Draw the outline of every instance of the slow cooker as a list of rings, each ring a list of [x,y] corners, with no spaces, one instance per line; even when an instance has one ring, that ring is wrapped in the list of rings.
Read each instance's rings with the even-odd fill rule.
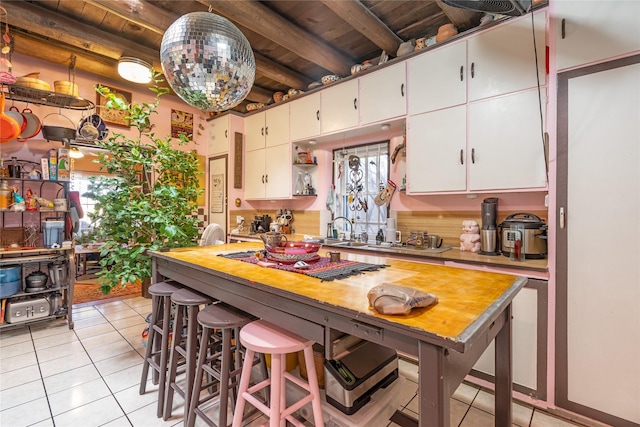
[[[547,253],[547,231],[548,227],[543,220],[534,214],[526,213],[516,213],[506,217],[504,221],[499,225],[501,238],[501,251],[503,255],[509,257],[520,253],[524,253],[525,259],[544,259]]]

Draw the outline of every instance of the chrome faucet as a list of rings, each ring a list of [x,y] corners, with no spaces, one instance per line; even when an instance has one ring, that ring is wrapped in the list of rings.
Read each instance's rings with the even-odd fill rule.
[[[343,219],[347,223],[350,225],[350,240],[355,240],[356,237],[353,225],[350,220],[346,217],[342,216],[337,216],[332,222],[333,225],[334,223],[334,230],[335,228],[335,221],[337,221],[339,219]]]

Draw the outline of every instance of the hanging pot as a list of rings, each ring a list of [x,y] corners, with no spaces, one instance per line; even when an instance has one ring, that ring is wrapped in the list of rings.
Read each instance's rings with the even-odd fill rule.
[[[6,114],[4,110],[5,104],[5,95],[3,91],[0,96],[0,143],[5,143],[17,137],[21,132],[21,127],[17,121],[12,117]]]
[[[20,133],[24,130],[26,126],[26,122],[24,117],[20,112],[18,108],[14,106],[11,106],[6,112],[6,114],[14,119],[19,124],[20,128]]]
[[[60,142],[75,140],[76,136],[76,130],[74,125],[72,121],[67,117],[61,114],[57,113],[51,113],[43,118],[42,123],[42,132],[43,138],[49,141],[62,141]],[[60,126],[45,125],[44,122],[46,118],[53,114],[57,114],[63,117],[69,121],[74,128],[68,128]]]
[[[42,124],[38,116],[33,113],[31,109],[25,108],[22,112],[22,114],[25,119],[26,125],[22,132],[18,137],[18,141],[23,142],[27,140],[36,136],[40,132]]]

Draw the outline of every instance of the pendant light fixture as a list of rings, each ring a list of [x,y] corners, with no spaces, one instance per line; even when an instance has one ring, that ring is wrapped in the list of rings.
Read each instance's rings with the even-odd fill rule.
[[[188,104],[203,111],[212,112],[219,112],[228,110],[239,104],[248,94],[253,84],[255,76],[255,59],[249,42],[239,29],[227,19],[211,12],[211,6],[208,12],[193,12],[182,16],[172,23],[163,36],[160,52],[162,68],[167,81],[176,94]]]
[[[151,69],[151,65],[145,61],[132,57],[121,57],[118,63],[118,72],[121,77],[129,81],[143,84],[151,82],[152,78]]]

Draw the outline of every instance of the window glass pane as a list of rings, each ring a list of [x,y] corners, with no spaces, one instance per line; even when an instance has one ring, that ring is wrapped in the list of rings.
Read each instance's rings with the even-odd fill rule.
[[[386,223],[388,211],[388,205],[378,206],[375,202],[375,198],[386,186],[389,175],[389,141],[336,150],[334,152],[334,182],[336,194],[336,204],[334,214],[334,219],[341,216],[346,218],[354,224],[353,230],[357,239],[362,232],[366,232],[369,241],[374,241],[377,233]],[[351,232],[350,224],[343,220],[337,220],[334,225],[339,233],[343,233],[345,238],[350,238]]]

